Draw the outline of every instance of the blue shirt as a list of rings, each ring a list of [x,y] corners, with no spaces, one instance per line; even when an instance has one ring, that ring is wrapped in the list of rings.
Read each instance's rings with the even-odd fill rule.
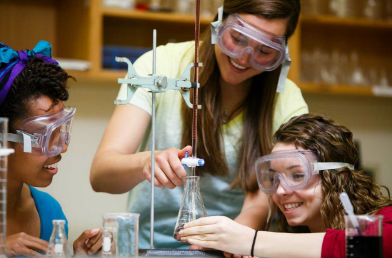
[[[53,228],[52,220],[66,220],[65,227],[65,232],[68,238],[68,222],[62,209],[58,201],[49,194],[45,192],[39,190],[33,187],[29,186],[31,194],[34,200],[40,219],[41,228],[40,229],[40,238],[44,240],[49,241]]]

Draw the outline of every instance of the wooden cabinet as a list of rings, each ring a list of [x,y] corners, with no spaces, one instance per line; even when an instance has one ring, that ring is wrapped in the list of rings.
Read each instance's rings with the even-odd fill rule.
[[[53,56],[58,57],[90,61],[90,69],[86,71],[70,71],[78,80],[101,81],[114,81],[118,78],[124,76],[125,72],[110,70],[102,68],[102,48],[106,45],[131,46],[152,48],[152,29],[157,29],[157,45],[194,39],[194,16],[172,13],[156,13],[140,11],[105,8],[99,0],[1,0],[0,5],[0,41],[5,43],[16,49],[33,48],[38,40],[45,39],[53,44]],[[375,65],[384,67],[388,74],[392,74],[392,22],[378,21],[372,21],[361,19],[347,19],[325,16],[301,17],[297,31],[289,41],[291,55],[293,62],[289,76],[305,91],[324,93],[362,95],[373,95],[371,87],[354,87],[338,83],[333,85],[304,81],[302,76],[309,68],[301,64],[304,51],[318,47],[329,50],[337,49],[341,52],[355,50],[364,62],[369,66]],[[213,17],[201,17],[201,31],[207,27]]]
[[[96,54],[91,50],[98,49],[92,39],[94,31],[91,14],[92,9],[88,1],[80,0],[39,0],[35,1],[25,0],[0,0],[0,42],[3,42],[15,49],[32,49],[39,40],[48,40],[52,45],[52,55],[58,57],[92,61],[92,57]],[[92,74],[97,64],[92,63],[91,71],[79,74]],[[79,73],[75,74],[77,78]]]
[[[298,30],[299,37],[298,56],[299,76],[298,80],[303,90],[330,93],[334,93],[364,95],[375,95],[373,86],[377,86],[387,83],[381,79],[386,79],[389,84],[389,88],[385,91],[387,95],[392,96],[392,21],[371,20],[358,18],[341,18],[330,16],[320,16],[310,17],[302,17]],[[337,82],[328,82],[327,77],[316,83],[303,80],[306,69],[313,69],[315,65],[321,65],[333,67],[331,76],[355,76],[354,72],[357,72],[356,76],[364,76],[362,84],[356,86],[352,83],[347,82],[348,78],[336,78]],[[313,65],[304,65],[305,62],[304,53],[309,53],[316,50],[317,49],[329,54],[330,61],[327,65],[322,57],[318,59],[313,55],[314,60]],[[355,55],[355,59],[351,56]]]

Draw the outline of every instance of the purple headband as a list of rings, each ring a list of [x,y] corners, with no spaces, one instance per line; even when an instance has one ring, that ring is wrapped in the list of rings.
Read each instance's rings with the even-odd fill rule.
[[[24,50],[16,51],[2,43],[0,43],[0,86],[3,85],[3,86],[0,90],[0,104],[2,104],[6,97],[9,91],[14,80],[25,67],[28,62],[31,58],[35,56],[39,58],[46,63],[51,63],[58,64],[58,62],[51,58],[51,47],[49,42],[41,40],[36,45],[33,50]]]

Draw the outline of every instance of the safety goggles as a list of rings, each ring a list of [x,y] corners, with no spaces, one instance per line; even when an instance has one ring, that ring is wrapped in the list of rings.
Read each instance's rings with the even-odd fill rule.
[[[24,152],[37,153],[50,157],[60,154],[65,144],[69,145],[71,127],[74,114],[75,114],[76,108],[72,107],[65,107],[60,111],[53,114],[40,116],[36,116],[25,119],[22,123],[22,126],[18,129],[16,134],[8,133],[8,141],[23,143],[24,147]]]
[[[217,40],[219,48],[227,55],[233,58],[240,58],[246,54],[250,55],[249,60],[252,67],[258,70],[269,71],[275,70],[285,59],[286,55],[286,36],[273,36],[258,29],[247,23],[236,14],[233,14],[228,16],[219,29]]]
[[[317,162],[317,157],[313,152],[305,150],[296,150],[292,151],[276,152],[269,155],[263,156],[257,159],[255,165],[255,170],[259,186],[262,191],[270,194],[275,193],[280,183],[286,190],[298,190],[303,188],[307,185],[314,174],[319,174],[319,171],[347,167],[350,169],[354,169],[353,165],[341,162]]]

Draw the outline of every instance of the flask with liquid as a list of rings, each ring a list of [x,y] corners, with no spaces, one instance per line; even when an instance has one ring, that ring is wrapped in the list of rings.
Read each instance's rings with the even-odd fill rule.
[[[48,247],[46,255],[48,257],[64,257],[69,256],[68,250],[67,247],[67,237],[65,233],[65,220],[54,220],[52,222],[53,224],[53,228]]]
[[[207,216],[203,201],[200,192],[199,182],[200,176],[188,176],[183,179],[184,183],[184,190],[182,199],[174,232],[174,238],[179,241],[180,239],[178,232],[183,228],[185,224],[198,218]]]

